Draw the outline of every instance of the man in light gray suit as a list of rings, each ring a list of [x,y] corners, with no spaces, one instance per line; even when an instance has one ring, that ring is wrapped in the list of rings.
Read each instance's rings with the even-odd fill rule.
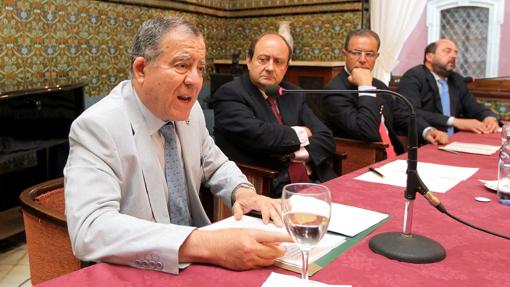
[[[196,228],[210,223],[200,202],[198,193],[201,183],[205,184],[232,209],[237,220],[251,210],[260,210],[266,223],[271,219],[281,226],[279,201],[256,194],[244,175],[217,147],[207,132],[202,111],[196,100],[203,82],[202,73],[205,69],[205,45],[203,37],[193,24],[178,18],[156,18],[143,23],[135,38],[131,51],[131,80],[121,82],[108,96],[84,112],[72,125],[69,137],[70,153],[65,169],[65,198],[68,228],[74,254],[82,260],[108,262],[178,274],[180,263],[200,262],[219,265],[230,269],[241,270],[270,265],[286,251],[278,243],[291,240],[287,235],[250,229],[227,229],[216,231],[203,231]],[[162,136],[160,129],[170,122],[176,127],[173,134],[180,159],[179,164],[171,167],[166,161],[166,137]],[[184,173],[185,187],[180,197],[173,197],[167,186],[168,168]],[[179,202],[186,211],[192,226],[176,225],[171,210],[176,198],[188,198]]]

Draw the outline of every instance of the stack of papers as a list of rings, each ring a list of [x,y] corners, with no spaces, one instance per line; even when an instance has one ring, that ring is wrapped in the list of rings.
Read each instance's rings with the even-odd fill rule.
[[[388,215],[381,213],[356,207],[354,207],[336,203],[332,203],[332,212],[328,231],[341,234],[349,237],[353,237],[365,230],[380,222],[388,217]]]
[[[345,242],[347,238],[343,236],[353,237],[377,224],[389,216],[382,213],[336,203],[331,203],[332,210],[328,230],[336,234],[326,233],[309,255],[309,275],[313,274],[322,268],[322,267],[314,263]],[[201,228],[203,230],[216,230],[228,228],[251,228],[275,232],[279,232],[287,234],[285,227],[277,227],[273,223],[265,224],[261,219],[245,215],[238,222],[233,216]],[[287,248],[285,255],[276,261],[275,265],[299,273],[302,265],[300,248],[294,243],[284,243],[281,245]]]
[[[228,228],[253,228],[268,231],[279,232],[287,234],[285,227],[278,227],[271,223],[267,224],[264,224],[261,219],[244,215],[241,220],[238,221],[232,216],[223,220],[201,228],[204,230],[216,230]],[[313,248],[309,255],[309,262],[312,263],[326,254],[334,248],[345,242],[345,237],[339,235],[325,234],[323,238],[319,242],[315,248]],[[284,256],[278,259],[277,262],[283,263],[277,265],[283,268],[290,267],[291,271],[301,270],[302,263],[301,258],[301,254],[298,246],[294,243],[283,243],[282,246],[286,246],[287,250]],[[319,271],[310,269],[310,274]]]
[[[468,168],[437,164],[418,162],[417,167],[418,174],[427,187],[434,192],[445,193],[460,182],[467,179],[477,172],[479,168]],[[398,186],[402,187],[406,187],[407,174],[406,176],[407,162],[404,160],[396,160],[376,169],[383,175],[383,178],[369,171],[355,178],[359,180]]]
[[[500,146],[487,145],[483,144],[469,143],[457,142],[453,142],[449,144],[448,145],[439,147],[439,149],[454,152],[459,152],[476,154],[487,155],[491,155],[495,153],[495,152],[499,150]]]

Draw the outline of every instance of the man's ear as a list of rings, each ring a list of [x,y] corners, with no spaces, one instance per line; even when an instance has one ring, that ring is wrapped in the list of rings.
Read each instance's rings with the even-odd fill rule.
[[[246,66],[249,72],[251,68],[251,64],[252,60],[249,56],[250,55],[246,55]]]
[[[431,63],[432,61],[432,59],[434,55],[433,53],[426,53],[425,56],[426,62],[427,62]]]
[[[134,61],[132,67],[133,79],[139,83],[143,83],[145,76],[145,68],[147,63],[144,57],[137,57]]]

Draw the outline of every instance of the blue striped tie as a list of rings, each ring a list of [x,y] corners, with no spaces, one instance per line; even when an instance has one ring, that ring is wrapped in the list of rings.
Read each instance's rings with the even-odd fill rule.
[[[160,128],[160,132],[163,136],[165,140],[165,174],[168,186],[169,197],[168,204],[170,215],[170,221],[174,224],[190,226],[192,221],[189,209],[186,180],[182,163],[179,155],[175,137],[176,135],[173,122],[169,122]]]
[[[450,117],[451,115],[450,100],[449,95],[448,84],[446,80],[439,79],[438,81],[440,86],[440,91],[439,91],[441,102],[442,107],[443,115]],[[452,136],[454,134],[454,130],[453,127],[449,127],[448,126],[447,131],[448,136]]]

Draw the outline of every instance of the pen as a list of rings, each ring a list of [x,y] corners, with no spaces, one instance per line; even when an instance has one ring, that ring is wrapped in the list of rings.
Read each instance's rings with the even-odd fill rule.
[[[370,171],[374,173],[379,176],[379,177],[384,178],[384,175],[380,172],[374,168],[373,167],[369,167],[369,171]]]
[[[444,151],[449,152],[454,154],[458,154],[458,152],[456,151],[450,150],[443,147],[438,147],[438,149]]]

